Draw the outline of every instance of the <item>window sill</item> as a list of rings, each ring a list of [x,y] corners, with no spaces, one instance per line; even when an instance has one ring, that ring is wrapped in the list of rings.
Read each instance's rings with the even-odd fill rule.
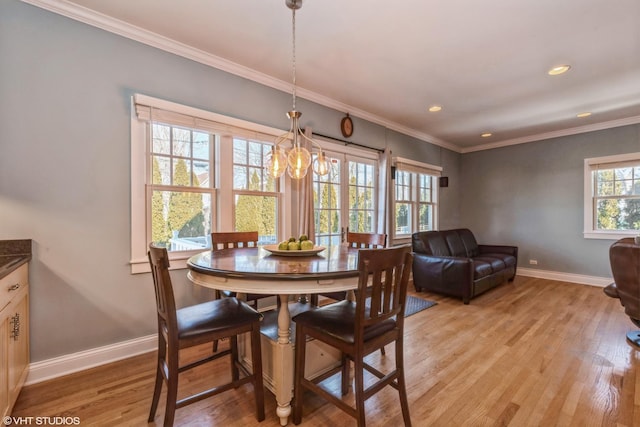
[[[613,240],[617,240],[628,237],[633,237],[640,234],[640,231],[584,231],[583,235],[585,239],[594,239]]]
[[[138,259],[130,261],[131,269],[131,274],[135,274],[148,273],[152,270],[150,270],[149,260],[145,258],[146,259]],[[184,257],[183,255],[173,259],[169,253],[170,265],[170,270],[187,269],[187,261],[190,256]]]

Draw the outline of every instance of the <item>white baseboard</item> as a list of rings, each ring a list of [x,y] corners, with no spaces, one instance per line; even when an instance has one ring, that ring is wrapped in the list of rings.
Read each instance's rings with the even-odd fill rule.
[[[147,336],[97,348],[58,357],[30,364],[30,370],[25,385],[33,384],[120,360],[140,354],[153,351],[157,348],[157,334]],[[608,278],[524,268],[517,268],[517,274],[522,276],[569,282],[594,286],[604,287],[611,283],[612,279]]]
[[[25,385],[33,384],[84,370],[155,350],[157,349],[157,334],[147,336],[92,349],[62,356],[38,362],[30,363],[29,372]]]
[[[517,275],[538,278],[569,282],[594,286],[605,287],[614,281],[611,277],[605,277],[591,276],[569,273],[523,268],[517,267]]]

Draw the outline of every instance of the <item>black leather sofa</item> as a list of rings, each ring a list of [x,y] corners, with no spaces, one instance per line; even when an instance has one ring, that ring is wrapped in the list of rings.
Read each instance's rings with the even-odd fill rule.
[[[463,304],[468,304],[470,299],[506,281],[512,281],[516,273],[518,248],[514,246],[498,245],[478,245],[472,231],[466,229],[455,229],[451,230],[418,232],[412,235],[412,248],[414,253],[413,270],[413,282],[417,291],[426,290],[462,298]]]

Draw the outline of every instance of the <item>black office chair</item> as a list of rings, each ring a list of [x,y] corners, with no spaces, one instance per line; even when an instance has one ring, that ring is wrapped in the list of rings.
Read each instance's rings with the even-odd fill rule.
[[[151,244],[148,255],[155,289],[158,325],[158,350],[156,380],[148,422],[154,421],[163,383],[167,383],[167,397],[164,421],[164,427],[172,426],[176,409],[204,399],[249,382],[253,384],[256,408],[257,420],[261,421],[265,419],[260,336],[260,323],[262,315],[245,303],[235,298],[225,298],[177,309],[170,275],[167,250]],[[177,400],[179,374],[183,372],[230,354],[231,364],[231,382],[223,385],[216,386],[205,391]],[[179,350],[206,343],[216,341],[223,338],[230,338],[230,349],[213,354],[183,366],[179,366]],[[247,372],[241,364],[238,356],[237,335],[247,332],[251,334],[252,373]],[[245,376],[240,378],[240,369]],[[211,371],[211,375],[215,378],[215,371]]]
[[[609,252],[611,269],[613,274],[614,282],[603,289],[604,293],[613,298],[618,298],[626,313],[634,325],[640,327],[640,245],[635,244],[633,238],[625,238],[617,241],[611,246]],[[636,347],[640,348],[640,331],[635,330],[627,333],[627,340]]]

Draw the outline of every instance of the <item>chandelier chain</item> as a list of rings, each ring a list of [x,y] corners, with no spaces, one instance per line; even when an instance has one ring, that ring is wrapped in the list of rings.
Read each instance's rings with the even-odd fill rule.
[[[292,92],[293,100],[293,110],[296,111],[296,21],[295,17],[296,13],[296,9],[294,7],[292,10],[292,36],[293,44],[292,42],[293,49],[292,47],[293,80],[292,78],[293,84]]]

